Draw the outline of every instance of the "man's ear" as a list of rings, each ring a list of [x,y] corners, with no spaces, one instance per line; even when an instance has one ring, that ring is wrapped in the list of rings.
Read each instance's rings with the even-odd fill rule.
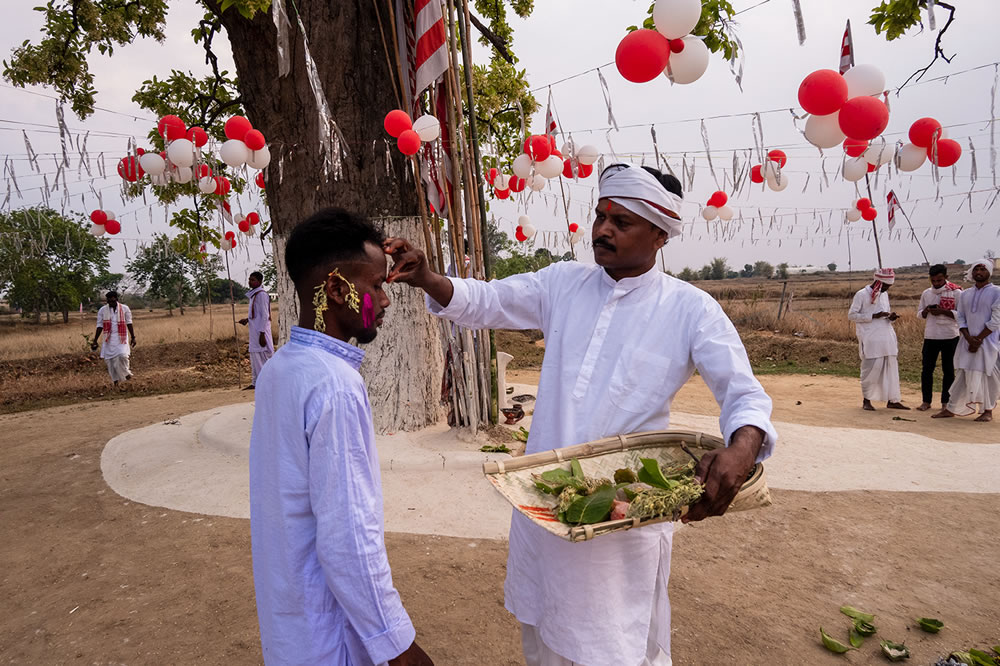
[[[327,276],[325,284],[325,288],[328,300],[342,307],[346,302],[346,298],[347,288],[343,281],[335,279],[331,276]]]

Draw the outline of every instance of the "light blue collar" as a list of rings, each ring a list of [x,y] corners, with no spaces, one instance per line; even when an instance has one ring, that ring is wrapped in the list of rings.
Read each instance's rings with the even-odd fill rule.
[[[295,326],[291,328],[289,342],[306,346],[319,348],[344,360],[356,370],[358,370],[365,356],[365,352],[357,347],[320,332]]]

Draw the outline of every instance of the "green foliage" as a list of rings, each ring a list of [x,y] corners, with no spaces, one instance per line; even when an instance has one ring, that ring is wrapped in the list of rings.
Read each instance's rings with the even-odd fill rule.
[[[910,28],[920,23],[921,19],[920,9],[926,8],[926,0],[883,0],[880,5],[872,10],[868,23],[873,26],[877,34],[885,33],[886,40],[891,41],[901,36]]]
[[[164,300],[171,314],[174,307],[183,306],[187,299],[193,292],[187,273],[191,261],[185,253],[177,251],[172,241],[164,234],[156,234],[151,245],[141,248],[135,257],[128,262],[126,267],[137,283],[146,290],[146,296]]]
[[[277,270],[273,255],[267,254],[263,262],[258,268],[263,275],[262,284],[267,291],[272,292],[277,292]]]
[[[717,280],[725,279],[729,272],[728,261],[724,258],[717,257],[712,259],[711,266],[710,279]]]
[[[712,265],[704,265],[698,272],[698,279],[703,280],[707,280],[711,279],[712,269]]]
[[[754,272],[754,266],[751,264],[745,264],[743,268],[739,273],[739,277],[744,278],[749,278],[753,276]]]
[[[698,279],[698,274],[689,267],[684,267],[684,269],[679,273],[677,277],[682,280],[689,282],[691,282]]]
[[[219,71],[220,77],[208,76],[199,79],[191,72],[173,70],[165,80],[155,76],[144,81],[132,98],[138,105],[155,113],[158,118],[170,113],[179,116],[188,127],[199,126],[219,141],[225,141],[223,116],[242,114],[243,110],[237,88],[238,82],[235,77],[229,78],[229,71],[223,70]],[[158,151],[163,149],[163,140],[156,131],[156,127],[150,127],[149,138]]]
[[[94,298],[96,290],[117,285],[113,274],[108,274],[110,246],[107,240],[97,238],[89,233],[90,222],[81,217],[67,218],[48,208],[36,207],[0,214],[0,293],[6,293],[11,303],[29,311],[55,310],[66,311]]]
[[[769,263],[765,261],[758,261],[754,263],[753,270],[753,277],[762,277],[770,279],[774,274],[774,267]],[[785,265],[787,269],[787,264],[785,264]]]
[[[837,264],[835,263],[830,263],[826,266],[830,272],[836,272],[837,268]]]
[[[779,279],[788,279],[788,263],[782,263],[777,266],[775,277]]]
[[[733,30],[731,23],[735,14],[732,4],[727,0],[702,0],[702,15],[698,23],[692,31],[693,35],[704,37],[704,42],[711,52],[716,53],[720,52],[727,61],[738,54],[738,45],[732,36]],[[656,29],[652,16],[655,3],[650,5],[647,11],[647,17],[643,22],[642,27],[648,29]],[[629,32],[637,30],[638,26],[633,25],[626,28]]]
[[[561,256],[554,255],[546,248],[538,248],[533,254],[519,249],[514,249],[508,257],[501,257],[496,259],[494,265],[494,276],[496,280],[516,274],[538,271],[555,262],[572,260],[572,255],[568,252]]]

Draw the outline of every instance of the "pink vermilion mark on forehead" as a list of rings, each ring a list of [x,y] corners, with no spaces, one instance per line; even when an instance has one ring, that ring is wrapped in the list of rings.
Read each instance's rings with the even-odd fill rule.
[[[613,215],[620,214],[624,213],[625,208],[613,200],[609,199],[608,202],[607,212]]]

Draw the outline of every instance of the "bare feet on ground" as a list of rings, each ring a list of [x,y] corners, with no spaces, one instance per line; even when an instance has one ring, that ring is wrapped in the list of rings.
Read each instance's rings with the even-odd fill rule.
[[[916,408],[919,411],[926,411],[930,409],[931,408],[931,404],[924,402]]]
[[[911,408],[902,404],[901,402],[887,402],[887,408],[889,409],[906,410],[910,410]]]
[[[867,411],[875,411],[875,409],[871,403],[869,399],[864,399],[863,402],[863,409]]]
[[[992,410],[985,410],[981,415],[973,421],[980,422],[991,422],[993,419],[992,414]]]
[[[932,418],[951,418],[956,416],[954,413],[950,412],[947,408],[943,408],[941,411],[933,415],[932,414]]]

